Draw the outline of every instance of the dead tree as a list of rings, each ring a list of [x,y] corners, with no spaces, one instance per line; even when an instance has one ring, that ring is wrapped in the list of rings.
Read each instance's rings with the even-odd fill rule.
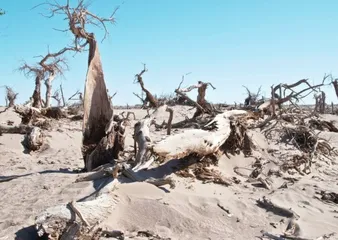
[[[194,119],[203,113],[207,113],[213,115],[215,114],[215,110],[210,103],[207,102],[205,98],[206,92],[207,87],[210,86],[214,89],[217,89],[210,83],[205,83],[199,80],[197,85],[193,85],[187,88],[183,89],[180,88],[184,80],[183,78],[179,86],[175,91],[176,94],[184,98],[196,107],[196,111],[193,117]],[[194,101],[185,94],[196,88],[198,89],[198,94],[196,103],[195,101]]]
[[[26,77],[29,77],[34,76],[35,78],[35,86],[34,91],[32,97],[32,107],[39,108],[41,108],[41,82],[44,78],[45,77],[45,73],[41,67],[35,66],[31,66],[25,63],[18,69],[23,72]]]
[[[6,101],[6,106],[10,107],[14,107],[16,98],[17,98],[18,93],[15,93],[11,87],[7,86],[5,86],[6,91],[6,95],[5,99]]]
[[[320,112],[318,113],[324,114],[325,112],[326,105],[325,100],[326,100],[326,96],[325,92],[321,91],[318,95],[316,93],[314,96],[316,102],[315,105],[315,112]]]
[[[63,73],[68,67],[65,59],[61,57],[65,52],[70,51],[79,51],[73,47],[66,47],[61,50],[55,53],[49,53],[44,56],[38,56],[42,58],[37,64],[38,65],[31,66],[25,63],[18,69],[21,71],[28,77],[33,75],[35,78],[35,87],[32,98],[33,98],[33,102],[32,106],[37,108],[41,108],[42,106],[46,107],[50,107],[50,102],[52,95],[51,93],[52,89],[52,82],[57,75],[62,75]],[[46,103],[42,104],[41,93],[41,82],[44,81],[46,88],[46,93],[45,102]]]
[[[300,99],[305,97],[312,93],[313,91],[318,92],[319,88],[326,85],[325,82],[329,75],[325,75],[323,79],[322,83],[313,86],[309,84],[308,79],[304,79],[300,80],[293,84],[287,85],[289,84],[280,84],[276,86],[273,90],[275,94],[278,89],[280,92],[279,96],[280,95],[278,100],[276,100],[276,104],[282,104],[286,102],[295,100],[298,101]],[[301,85],[302,84],[308,86],[302,90],[298,92],[294,90],[294,88]],[[286,96],[286,91],[288,90],[292,92],[290,93]],[[308,93],[304,96],[301,95],[305,93]],[[281,96],[282,94],[280,93],[283,93],[283,97]]]
[[[247,90],[248,96],[245,100],[244,102],[244,106],[253,106],[257,105],[258,101],[258,97],[260,96],[261,86],[259,88],[257,92],[258,93],[252,93],[246,86],[242,86]]]
[[[323,79],[322,83],[313,86],[309,84],[308,79],[304,79],[300,80],[295,83],[291,84],[280,84],[272,88],[271,94],[274,98],[274,104],[278,106],[279,107],[284,103],[289,102],[294,105],[301,99],[304,98],[313,92],[318,92],[320,87],[327,85],[325,82],[329,75],[325,75]],[[258,106],[260,110],[265,110],[269,109],[271,110],[272,105],[272,101],[270,100]],[[299,91],[293,89],[297,87],[302,85],[305,85],[306,87]],[[279,94],[276,94],[277,91],[279,91]],[[290,93],[286,94],[288,90]]]
[[[52,96],[50,97],[57,101],[57,106],[60,107],[61,107],[61,98],[59,92],[61,91],[59,90],[60,89],[56,90]]]
[[[143,107],[147,107],[146,106],[149,102],[149,107],[152,108],[157,108],[159,104],[158,103],[157,99],[150,93],[150,91],[145,88],[142,76],[144,73],[148,71],[148,69],[146,69],[146,65],[144,63],[144,68],[140,73],[135,75],[135,79],[134,83],[138,82],[139,83],[142,90],[146,95],[146,97],[144,100],[141,98],[143,102]],[[134,95],[136,95],[135,93]]]
[[[338,79],[334,79],[336,80],[332,81],[332,83],[334,87],[337,98],[338,98]]]
[[[113,116],[113,111],[110,105],[104,78],[100,55],[97,43],[94,33],[88,32],[87,26],[98,26],[104,28],[104,40],[108,34],[106,23],[114,24],[115,20],[114,16],[117,9],[113,12],[109,18],[102,18],[89,11],[83,0],[78,1],[77,6],[71,7],[68,0],[66,5],[61,5],[54,1],[45,3],[49,9],[50,15],[45,17],[51,18],[55,15],[65,15],[68,25],[67,29],[62,31],[70,31],[74,36],[75,49],[79,51],[89,44],[88,65],[88,69],[86,78],[83,104],[84,108],[84,113],[82,130],[83,134],[82,146],[82,150],[85,166],[85,170],[90,171],[100,165],[104,164],[117,157],[121,142],[117,140],[123,131],[122,127],[113,124],[111,120]]]

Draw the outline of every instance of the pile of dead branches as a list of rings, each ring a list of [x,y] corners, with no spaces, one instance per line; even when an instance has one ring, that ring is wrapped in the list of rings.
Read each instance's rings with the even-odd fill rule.
[[[316,134],[307,127],[305,126],[299,126],[297,127],[288,127],[284,128],[284,134],[282,137],[282,139],[289,143],[291,142],[298,149],[306,153],[309,153],[314,154],[318,152],[319,152],[324,155],[329,155],[334,154],[336,155],[335,149],[324,139],[319,138],[317,133]]]
[[[232,183],[230,179],[225,179],[220,172],[210,167],[218,165],[218,157],[214,155],[200,157],[195,154],[192,154],[182,159],[182,163],[178,167],[176,173],[179,177],[198,179],[204,183],[208,183],[210,182],[227,186],[231,185]]]
[[[291,170],[289,169],[293,169],[297,171],[302,174],[302,172],[304,171],[300,170],[300,166],[309,164],[311,160],[309,156],[310,155],[304,154],[300,155],[294,155],[290,158],[283,162],[283,163],[280,167],[281,170],[285,172]]]

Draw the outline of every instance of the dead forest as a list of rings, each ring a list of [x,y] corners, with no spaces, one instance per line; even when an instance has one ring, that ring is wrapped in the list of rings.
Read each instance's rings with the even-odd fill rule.
[[[83,0],[71,7],[69,0],[64,3],[48,2],[38,5],[36,9],[47,7],[48,11],[43,14],[46,18],[52,18],[56,15],[63,15],[67,22],[67,31],[73,35],[73,43],[55,52],[49,50],[34,64],[25,62],[18,68],[27,78],[31,78],[35,85],[31,98],[23,104],[16,104],[17,93],[10,87],[4,86],[6,108],[0,112],[13,111],[21,117],[21,123],[17,126],[11,121],[0,125],[0,136],[7,134],[19,134],[24,135],[23,145],[29,154],[41,153],[48,148],[47,133],[63,120],[82,122],[82,133],[81,152],[83,159],[83,168],[75,170],[79,174],[76,182],[95,181],[105,178],[110,179],[109,183],[102,187],[93,199],[66,203],[48,208],[36,216],[35,228],[38,236],[53,239],[128,239],[126,233],[114,229],[105,230],[99,225],[110,215],[110,210],[115,208],[117,200],[114,191],[117,185],[127,179],[131,182],[144,182],[160,188],[165,187],[175,190],[175,179],[170,176],[146,178],[144,172],[151,171],[173,160],[179,160],[179,164],[173,174],[182,179],[192,179],[208,184],[217,184],[227,187],[238,185],[254,184],[265,190],[265,198],[256,200],[257,208],[261,208],[284,217],[289,221],[285,231],[278,234],[262,231],[260,239],[334,239],[335,234],[329,232],[325,235],[314,238],[304,238],[299,236],[300,227],[297,222],[302,216],[285,206],[280,206],[272,201],[269,196],[276,188],[281,189],[296,184],[302,178],[314,172],[318,162],[334,162],[338,157],[338,150],[330,141],[320,136],[322,132],[338,133],[338,125],[323,118],[323,115],[338,115],[338,109],[335,104],[326,102],[326,93],[321,89],[330,86],[338,98],[338,80],[331,75],[326,75],[315,84],[310,84],[309,79],[302,79],[291,84],[275,83],[267,90],[272,94],[267,98],[262,97],[260,88],[255,92],[243,85],[247,95],[242,103],[228,104],[214,104],[208,101],[208,93],[223,86],[215,86],[209,81],[197,81],[194,85],[182,87],[186,81],[184,76],[177,81],[177,88],[165,96],[156,95],[147,85],[147,67],[145,63],[138,73],[131,73],[131,80],[140,87],[142,94],[132,93],[143,103],[138,106],[126,106],[121,113],[115,115],[114,96],[119,93],[110,94],[106,86],[99,50],[100,40],[96,39],[95,33],[88,30],[90,25],[104,30],[104,39],[109,33],[108,29],[114,22],[118,7],[107,17],[99,16],[88,10]],[[53,80],[68,70],[67,60],[64,54],[69,52],[83,54],[88,54],[87,72],[82,91],[77,91],[71,96],[64,96],[63,86],[53,86]],[[248,169],[234,168],[233,172],[238,176],[229,178],[216,169],[222,157],[229,158],[239,155],[255,160]],[[263,150],[252,138],[252,132],[259,132],[268,141],[291,145],[294,150],[283,156],[276,150]],[[318,189],[317,198],[321,201],[338,205],[338,191],[330,192]],[[193,115],[181,121],[175,121],[176,106],[187,106],[194,111]],[[138,232],[137,236],[153,239],[169,239],[149,232]],[[313,108],[300,105],[301,100],[310,95],[314,97]],[[132,150],[124,143],[129,128],[134,141]],[[146,114],[145,118],[137,119],[132,109],[141,108]],[[154,131],[164,133],[161,140],[153,140]],[[1,185],[20,176],[1,178]],[[198,93],[196,99],[189,98],[189,93],[194,91]],[[283,181],[282,186],[274,186],[275,178]],[[273,159],[277,168],[271,170],[268,165]],[[46,87],[46,93],[40,91],[43,83]],[[166,120],[162,121],[160,116],[166,116]],[[222,211],[229,211],[220,205]],[[57,104],[52,106],[53,98]]]

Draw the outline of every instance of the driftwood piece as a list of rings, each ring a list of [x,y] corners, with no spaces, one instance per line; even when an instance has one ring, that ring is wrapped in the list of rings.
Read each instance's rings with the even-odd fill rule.
[[[119,200],[118,197],[110,192],[115,188],[118,183],[117,178],[107,185],[99,192],[99,196],[93,200],[81,202],[76,202],[76,211],[80,213],[80,214],[75,214],[72,209],[68,204],[64,204],[48,208],[41,213],[36,217],[35,223],[38,235],[40,236],[47,235],[59,236],[61,237],[65,229],[75,221],[81,225],[84,221],[80,219],[85,219],[86,224],[90,227],[91,226],[95,226],[97,222],[101,222],[107,218],[111,213],[113,211]],[[78,222],[76,216],[82,215]]]
[[[85,176],[83,176],[77,179],[76,182],[89,181],[97,180],[103,178],[108,177],[112,177],[115,179],[117,179],[120,171],[124,176],[125,176],[133,181],[140,182],[145,182],[149,183],[158,187],[164,185],[169,184],[171,188],[175,188],[175,181],[171,178],[170,177],[162,178],[154,179],[156,178],[145,178],[140,176],[137,172],[132,169],[126,164],[123,165],[119,164],[113,164],[109,163],[102,166],[96,169],[96,171]]]
[[[258,199],[256,202],[258,206],[263,208],[267,210],[268,211],[270,211],[277,215],[290,218],[295,218],[295,219],[299,218],[299,215],[294,212],[293,210],[282,207],[275,204],[270,200],[264,196],[263,195],[263,199]]]
[[[146,182],[150,184],[154,185],[158,187],[168,184],[172,190],[176,186],[175,182],[172,178],[168,177],[162,178],[148,178],[146,179],[140,176],[132,169],[125,165],[123,170],[122,173],[125,176],[134,181],[141,182]]]
[[[147,116],[143,119],[137,122],[134,126],[134,141],[135,157],[135,161],[136,165],[133,170],[139,170],[144,167],[144,165],[149,158],[148,153],[149,153],[150,145],[152,141],[150,135],[150,127],[151,125],[156,123],[156,118],[160,112],[162,112],[169,108],[165,105],[162,106],[153,111],[153,113]],[[151,158],[150,161],[154,161],[154,158]]]
[[[214,124],[216,125],[216,130],[210,131],[199,129],[190,129],[178,134],[174,135],[167,136],[165,139],[160,141],[153,146],[153,153],[155,154],[164,160],[179,159],[194,153],[200,156],[204,156],[212,154],[219,150],[220,146],[224,143],[229,136],[231,132],[230,125],[230,118],[233,116],[246,114],[247,112],[243,110],[231,110],[217,115],[212,121],[207,124],[207,126]]]

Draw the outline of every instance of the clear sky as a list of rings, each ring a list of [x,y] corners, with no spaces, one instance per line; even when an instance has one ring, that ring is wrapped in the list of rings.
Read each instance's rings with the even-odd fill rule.
[[[115,105],[140,103],[132,92],[140,93],[139,85],[133,84],[135,74],[143,68],[142,63],[146,63],[149,71],[143,75],[145,84],[153,94],[172,93],[179,83],[183,73],[192,72],[185,80],[185,86],[196,83],[198,80],[212,82],[217,89],[207,91],[207,99],[213,102],[242,102],[246,95],[245,85],[254,91],[261,85],[263,92],[269,98],[270,86],[281,82],[291,83],[303,78],[309,78],[311,82],[320,82],[325,72],[338,76],[338,1],[332,0],[200,0],[123,0],[92,0],[89,10],[103,16],[109,16],[116,6],[122,4],[116,15],[117,24],[109,26],[110,37],[99,45],[107,87],[111,93],[118,92],[114,99]],[[18,1],[8,1],[1,1],[1,8],[6,11],[6,15],[0,17],[0,39],[1,43],[0,76],[0,85],[9,85],[19,93],[18,103],[26,101],[33,93],[34,79],[28,79],[16,70],[23,60],[32,65],[39,60],[33,56],[46,54],[48,46],[51,52],[59,50],[72,41],[72,35],[52,30],[67,28],[67,22],[61,18],[47,19],[38,13],[45,12],[45,7],[30,10],[42,0]],[[56,79],[53,84],[54,88],[59,87],[61,80],[67,98],[78,89],[83,92],[87,65],[87,51],[74,56],[67,55],[70,69],[63,78]],[[337,102],[333,88],[326,88],[327,102]],[[0,105],[4,105],[4,90],[0,90]],[[97,29],[97,37],[101,41],[102,31]],[[311,96],[307,102],[314,102]],[[61,4],[67,0],[58,0]]]

